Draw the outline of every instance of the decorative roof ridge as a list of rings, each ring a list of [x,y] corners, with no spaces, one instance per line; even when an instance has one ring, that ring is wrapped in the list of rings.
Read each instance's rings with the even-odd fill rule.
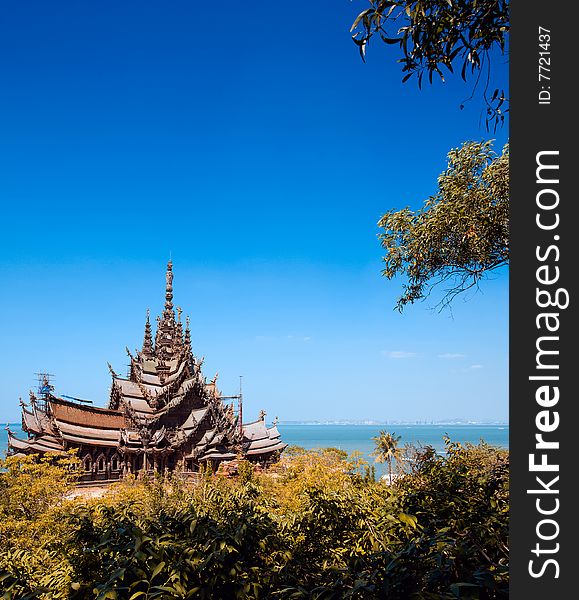
[[[29,444],[30,442],[30,438],[26,439],[21,439],[8,428],[6,428],[8,433],[8,440],[10,445],[10,440],[16,440],[22,443]]]
[[[119,403],[123,408],[122,412],[125,417],[128,417],[129,421],[137,428],[141,428],[142,424],[141,420],[138,416],[135,410],[131,407],[129,403],[126,402],[124,398],[121,398],[120,403]]]
[[[117,409],[113,409],[95,406],[89,406],[65,400],[58,397],[52,396],[48,401],[49,404],[56,404],[63,405],[75,408],[82,411],[100,413],[108,413],[122,416],[122,412]]]
[[[196,372],[192,374],[182,382],[177,391],[180,389],[181,385],[190,382],[191,386],[183,390],[183,396],[178,396],[168,401],[163,408],[163,412],[159,414],[149,421],[150,424],[154,424],[163,416],[171,412],[179,406],[186,400],[188,391],[195,388],[199,398],[204,404],[203,408],[206,408],[214,419],[222,416],[222,414],[217,415],[215,410],[218,410],[217,405],[221,408],[221,413],[224,413],[225,407],[219,398],[210,393],[205,382],[204,382],[199,368]],[[160,394],[159,399],[163,398]],[[174,401],[178,398],[177,402]]]
[[[168,384],[164,385],[162,384],[152,383],[144,381],[138,381],[125,377],[117,376],[114,378],[114,382],[125,382],[133,384],[138,386],[139,384],[145,386],[149,386],[157,388],[165,388]]]
[[[264,423],[263,419],[259,418],[254,421],[243,423],[244,428],[246,426],[253,425],[259,423]],[[267,430],[267,427],[266,428]]]
[[[24,403],[21,402],[21,427],[29,436],[31,432],[34,433],[39,433],[43,431],[43,429],[33,407],[33,410],[31,411],[26,408]],[[28,423],[30,419],[32,426],[31,428]]]
[[[62,436],[62,432],[60,429],[61,426],[77,427],[75,428],[83,429],[99,431],[118,431],[119,428],[108,426],[102,426],[98,424],[87,424],[75,422],[70,422],[63,419],[55,417],[54,420],[57,430],[60,436]],[[46,435],[44,432],[42,435]],[[123,415],[117,415],[120,416],[125,416]]]
[[[160,395],[170,395],[177,394],[187,380],[196,378],[196,373],[191,373],[186,362],[183,362],[183,368],[179,367],[174,373],[175,377],[169,381],[163,384],[163,390]],[[169,379],[168,375],[167,379]]]
[[[143,383],[136,381],[138,382],[132,382],[137,384],[144,398],[151,407],[152,408],[157,408],[160,400],[162,400],[164,393],[164,391],[160,393],[155,392],[154,395],[148,391]]]
[[[136,348],[136,356],[131,356],[130,361],[131,359],[129,377],[130,380],[141,381],[142,379],[142,364],[140,359],[141,355],[140,351]]]
[[[53,432],[54,428],[45,410],[41,409],[37,404],[37,399],[32,394],[31,399],[31,405],[33,413],[34,418],[39,430],[43,433],[48,432]],[[39,415],[39,412],[44,417],[45,421],[48,419],[48,427],[44,427],[44,426]],[[55,396],[50,395],[49,399],[55,399]]]

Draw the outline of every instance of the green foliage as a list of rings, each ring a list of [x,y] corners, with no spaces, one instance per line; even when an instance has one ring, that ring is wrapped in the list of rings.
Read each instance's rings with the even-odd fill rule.
[[[51,588],[51,598],[66,598],[70,570],[68,564],[62,564],[60,551],[69,541],[68,529],[61,516],[66,496],[76,482],[79,462],[73,452],[63,456],[58,455],[10,457],[0,461],[0,554],[0,590],[9,598],[39,597],[43,589]]]
[[[296,445],[292,445],[287,447],[284,451],[284,455],[287,456],[303,455],[307,452],[306,449],[300,446]]]
[[[431,84],[435,75],[444,81],[443,69],[451,73],[459,67],[462,79],[466,81],[469,74],[476,76],[475,89],[481,77],[486,81],[483,92],[487,129],[504,123],[507,99],[504,90],[489,91],[489,82],[491,74],[491,51],[495,48],[502,54],[506,54],[509,31],[509,0],[480,0],[476,2],[467,2],[447,0],[370,0],[370,7],[359,14],[352,26],[351,31],[358,29],[352,37],[364,61],[367,47],[372,37],[377,36],[386,44],[398,46],[402,56],[399,60],[402,66],[403,83],[414,76],[421,88],[425,74]]]
[[[335,457],[339,460],[346,460],[348,457],[348,453],[340,448],[332,447],[325,447],[320,449],[322,453],[329,455],[333,455]]]
[[[349,469],[349,473],[353,481],[360,484],[369,484],[375,482],[375,466],[368,463],[368,461],[364,458],[362,453],[358,451],[353,451],[348,459]]]
[[[509,261],[509,150],[507,145],[500,156],[492,150],[492,143],[467,142],[460,148],[449,152],[447,170],[439,176],[437,194],[428,199],[419,211],[407,209],[387,212],[378,223],[384,231],[379,236],[385,252],[383,275],[389,279],[405,274],[408,282],[398,302],[398,309],[425,297],[432,284],[448,283],[451,287],[446,290],[442,303],[447,304],[458,294],[478,284],[481,278]]]
[[[162,511],[153,519],[145,518],[129,509],[121,512],[112,507],[103,512],[100,506],[76,515],[81,525],[76,542],[83,550],[82,555],[89,555],[99,548],[99,561],[91,565],[84,583],[87,593],[91,587],[93,597],[104,599],[114,592],[121,598],[259,598],[259,591],[270,579],[269,564],[279,550],[275,525],[265,509],[256,503],[254,490],[247,486],[235,489],[211,488],[204,497],[178,511]]]
[[[66,501],[60,482],[67,479],[66,468],[56,477],[51,464],[35,476],[54,501],[36,504],[36,513],[17,511],[21,487],[29,483],[28,462],[13,458],[10,476],[2,476],[2,504],[16,522],[22,535],[14,543],[0,545],[0,592],[5,598],[76,599],[230,598],[251,600],[263,598],[393,599],[453,597],[453,590],[471,588],[482,598],[504,598],[507,588],[506,551],[508,498],[508,454],[485,445],[463,447],[447,442],[448,455],[439,458],[431,449],[416,450],[413,470],[389,486],[363,475],[368,464],[358,454],[348,457],[335,449],[304,452],[283,458],[274,471],[231,479],[213,475],[200,477],[195,483],[175,478],[148,480],[126,479],[101,498]],[[36,519],[45,520],[44,535],[29,544],[24,533],[37,531]]]
[[[77,480],[76,469],[80,463],[73,453],[62,456],[56,455],[48,455],[41,457],[33,455],[0,459],[0,522],[2,527],[6,527],[7,520],[14,519],[26,522],[35,522],[45,514],[47,510],[62,502],[65,495],[72,487]],[[0,530],[1,536],[4,530]]]
[[[239,479],[241,483],[248,483],[253,480],[255,471],[253,465],[250,461],[246,460],[238,460],[238,473]]]
[[[507,451],[496,449],[482,442],[478,446],[453,443],[445,437],[446,456],[438,456],[430,447],[418,453],[413,472],[396,483],[401,510],[417,517],[421,534],[416,540],[416,551],[403,558],[413,566],[415,574],[430,582],[435,589],[449,589],[453,583],[461,582],[475,584],[485,590],[489,597],[506,597],[508,585],[508,563],[509,459]],[[430,564],[430,570],[424,570]]]
[[[423,208],[415,213],[408,209],[388,211],[378,223],[385,231],[379,236],[386,253],[383,273],[389,280],[401,274],[407,276],[408,282],[396,305],[399,310],[425,296],[430,284],[450,282],[441,304],[447,306],[457,294],[477,285],[482,277],[509,261],[508,233],[509,189],[508,146],[499,157],[493,153],[490,143],[482,144],[468,142],[460,149],[450,151],[448,170],[440,176],[437,195],[427,200]],[[434,77],[444,80],[444,70],[452,74],[456,67],[465,82],[470,74],[475,77],[471,101],[482,80],[482,97],[487,130],[503,124],[508,110],[508,98],[504,90],[490,88],[492,62],[508,52],[509,26],[509,0],[482,0],[475,2],[460,2],[452,0],[369,0],[370,7],[361,12],[352,24],[353,38],[364,60],[369,41],[375,36],[386,44],[396,46],[399,53],[404,82],[414,76],[421,88],[425,74],[431,83]]]

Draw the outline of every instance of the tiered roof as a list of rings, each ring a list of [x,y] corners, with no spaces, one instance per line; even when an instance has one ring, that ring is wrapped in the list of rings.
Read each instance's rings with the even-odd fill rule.
[[[38,452],[61,451],[69,447],[87,447],[94,446],[116,448],[122,453],[145,453],[149,455],[178,453],[180,459],[209,460],[228,460],[240,453],[259,458],[266,458],[285,448],[276,427],[267,428],[263,419],[240,427],[232,405],[224,402],[217,386],[217,375],[208,383],[201,371],[203,360],[197,360],[192,351],[189,318],[184,331],[179,308],[176,317],[173,305],[173,283],[172,261],[167,266],[164,310],[158,319],[154,341],[148,310],[142,348],[133,354],[127,349],[130,360],[129,376],[121,377],[109,366],[112,377],[112,385],[107,409],[83,405],[57,398],[50,392],[43,397],[43,408],[31,393],[31,408],[22,403],[22,427],[29,435],[29,440],[20,440],[10,433],[9,444],[15,452]]]

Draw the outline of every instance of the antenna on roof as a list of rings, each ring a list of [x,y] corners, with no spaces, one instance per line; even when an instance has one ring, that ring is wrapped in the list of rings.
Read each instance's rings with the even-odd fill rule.
[[[51,374],[46,372],[39,372],[34,374],[37,376],[37,384],[38,396],[41,401],[43,405],[42,409],[46,410],[48,401],[54,390],[54,386],[53,386],[50,378],[55,376]]]
[[[44,372],[34,373],[37,377],[37,384],[38,394],[46,399],[54,390],[54,387],[51,382],[51,377],[55,377],[52,374]]]

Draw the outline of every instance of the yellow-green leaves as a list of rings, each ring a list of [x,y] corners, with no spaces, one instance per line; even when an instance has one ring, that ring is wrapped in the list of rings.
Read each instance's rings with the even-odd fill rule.
[[[0,597],[45,600],[146,600],[178,598],[259,600],[269,598],[351,598],[404,600],[410,597],[446,597],[452,585],[465,582],[484,587],[480,595],[489,598],[505,597],[508,579],[508,454],[485,445],[465,446],[446,440],[446,455],[437,455],[432,448],[415,448],[410,468],[390,485],[360,476],[367,466],[359,454],[347,457],[339,448],[310,451],[296,449],[273,470],[253,474],[250,482],[207,475],[194,484],[169,478],[150,482],[129,479],[98,499],[66,501],[62,496],[68,471],[58,474],[50,463],[39,471],[31,460],[9,462],[10,469],[2,473],[0,500],[4,518],[0,520]],[[376,442],[386,458],[400,439],[393,433],[382,432]],[[29,498],[33,506],[22,512],[23,488],[33,481],[38,488]],[[45,502],[52,497],[55,509]]]
[[[398,300],[397,308],[401,310],[407,305],[427,296],[433,285],[444,283],[449,286],[441,301],[442,306],[448,304],[458,294],[478,285],[485,274],[509,263],[509,150],[507,145],[499,156],[495,153],[490,142],[466,142],[462,147],[449,152],[447,169],[438,177],[438,192],[425,201],[421,209],[413,211],[407,208],[386,213],[377,224],[383,230],[378,237],[385,252],[383,274],[388,280],[402,274],[406,280],[403,293]]]

